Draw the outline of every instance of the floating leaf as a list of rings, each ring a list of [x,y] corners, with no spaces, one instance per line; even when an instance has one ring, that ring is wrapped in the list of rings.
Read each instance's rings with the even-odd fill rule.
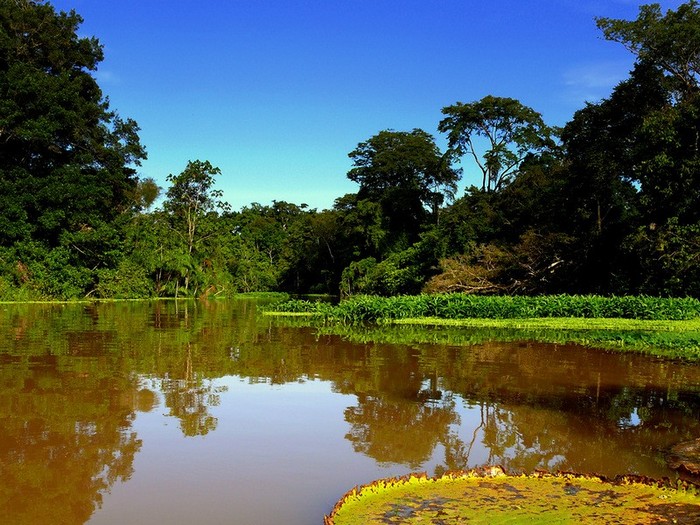
[[[687,484],[672,485],[668,480],[658,481],[638,476],[621,476],[611,480],[602,477],[563,473],[537,472],[531,475],[509,475],[500,467],[488,467],[476,470],[450,473],[438,478],[429,478],[424,474],[412,474],[405,477],[379,480],[365,486],[352,489],[334,507],[330,515],[324,517],[324,525],[416,524],[425,523],[455,524],[459,523],[482,524],[515,523],[616,523],[620,524],[665,523],[694,524],[700,523],[700,498],[697,487]]]

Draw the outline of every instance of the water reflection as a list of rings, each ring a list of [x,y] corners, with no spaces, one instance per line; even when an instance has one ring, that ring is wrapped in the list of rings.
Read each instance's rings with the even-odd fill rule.
[[[111,488],[135,475],[137,459],[146,444],[136,425],[138,413],[176,422],[182,441],[228,433],[225,419],[237,420],[248,409],[257,411],[247,420],[255,436],[237,447],[216,444],[210,464],[196,466],[196,470],[210,476],[225,463],[223,483],[227,486],[274,474],[258,471],[263,459],[276,458],[275,475],[286,468],[295,487],[299,484],[297,472],[305,471],[307,481],[299,508],[299,523],[316,522],[328,503],[354,483],[370,481],[379,472],[395,475],[411,470],[444,471],[497,462],[512,470],[563,469],[612,475],[631,472],[653,476],[673,475],[664,462],[664,451],[675,443],[700,437],[700,367],[558,345],[479,343],[465,348],[449,345],[352,343],[334,335],[305,328],[282,327],[255,314],[255,302],[198,302],[117,303],[94,305],[7,305],[0,307],[0,514],[14,523],[83,523],[94,517]],[[320,443],[316,438],[330,421],[316,421],[312,414],[323,406],[333,406],[343,426],[335,441]],[[308,395],[295,427],[286,399],[289,384]],[[229,395],[228,385],[233,377],[251,387]],[[166,438],[158,423],[149,428],[157,443]],[[255,400],[264,392],[274,397],[261,409]],[[280,421],[287,421],[283,436],[270,436]],[[290,497],[290,487],[264,498]],[[331,457],[343,466],[329,473],[329,462]],[[344,476],[361,469],[370,478]],[[330,487],[328,475],[338,479],[341,489]],[[319,393],[318,384],[329,384],[328,393]],[[288,507],[280,511],[293,524]],[[221,499],[222,513],[232,512]],[[275,522],[255,514],[259,522]]]
[[[439,404],[399,401],[389,398],[359,394],[357,406],[346,409],[344,418],[351,426],[346,438],[352,442],[355,451],[369,455],[380,463],[391,463],[404,464],[415,470],[430,459],[437,444],[445,441],[451,424],[459,424],[459,417],[455,411],[453,402],[443,402]]]
[[[699,435],[698,371],[696,366],[676,365],[632,356],[610,355],[580,348],[560,347],[522,346],[515,351],[506,345],[490,344],[474,349],[479,357],[445,375],[445,388],[478,405],[483,413],[480,436],[489,452],[487,461],[501,463],[512,469],[558,468],[613,475],[622,471],[659,476],[667,473],[662,453],[673,443]],[[451,468],[464,465],[447,465]]]
[[[87,332],[78,339],[72,331],[64,334],[65,346],[58,345],[54,354],[47,346],[30,351],[23,336],[30,328],[47,333],[23,319],[16,318],[4,341],[0,361],[0,513],[6,523],[21,524],[53,523],[68,524],[85,522],[100,504],[103,493],[117,481],[126,481],[131,475],[133,461],[142,444],[130,427],[136,410],[152,410],[154,393],[141,387],[136,376],[117,374],[108,366],[101,349],[106,339],[102,333]]]

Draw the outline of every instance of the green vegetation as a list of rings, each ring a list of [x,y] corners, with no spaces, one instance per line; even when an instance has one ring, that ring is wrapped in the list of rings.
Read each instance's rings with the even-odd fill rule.
[[[458,294],[390,297],[357,296],[343,301],[339,305],[301,300],[293,300],[269,305],[265,314],[285,318],[285,323],[315,325],[320,333],[338,334],[352,341],[400,344],[432,343],[464,346],[480,344],[490,341],[536,341],[545,343],[574,344],[620,351],[633,351],[664,358],[700,360],[700,301],[693,299],[663,299],[648,297],[549,296],[526,297],[518,296],[474,296]]]
[[[389,296],[405,294],[457,292],[485,295],[648,295],[664,297],[700,297],[700,119],[700,87],[697,62],[700,4],[691,0],[664,14],[656,4],[641,6],[637,20],[596,19],[604,38],[624,45],[637,58],[633,70],[606,98],[578,110],[560,130],[546,124],[539,113],[512,98],[491,96],[444,106],[437,131],[446,137],[448,148],[441,151],[434,136],[424,130],[380,130],[348,153],[353,165],[345,175],[359,186],[357,192],[339,196],[330,210],[319,210],[279,200],[232,210],[215,186],[221,170],[207,160],[194,160],[166,178],[169,188],[159,188],[153,179],[137,177],[137,168],[146,155],[135,121],[118,117],[94,77],[104,53],[98,39],[79,36],[82,20],[76,12],[59,12],[46,0],[0,0],[0,299],[14,301],[87,298],[216,297],[242,292],[279,291],[294,293],[367,294]],[[462,171],[459,163],[482,174],[482,185],[455,194]],[[621,302],[610,312],[589,315],[657,318]],[[509,311],[513,306],[505,299],[493,308]],[[348,318],[366,317],[361,311],[347,311]]]
[[[477,524],[526,523],[548,524],[607,523],[633,524],[670,522],[677,523],[696,523],[700,517],[700,501],[695,489],[673,487],[634,477],[620,478],[610,481],[595,477],[539,474],[531,476],[506,476],[501,469],[494,467],[480,472],[473,471],[436,478],[416,476],[378,481],[366,486],[351,490],[338,503],[331,514],[324,519],[325,525],[380,524],[392,523],[415,524],[433,522],[432,517],[439,516],[444,523],[473,523]]]
[[[355,296],[334,305],[297,299],[274,305],[271,310],[279,312],[303,312],[346,323],[371,322],[383,322],[400,319],[433,317],[439,319],[495,319],[560,318],[608,318],[650,320],[687,320],[700,318],[700,300],[689,298],[659,298],[643,296],[626,296],[616,297],[555,295],[551,296],[482,296],[463,294],[442,294],[430,295],[425,294],[414,296],[379,297],[375,296]]]
[[[490,319],[451,320],[425,318],[398,320],[386,325],[344,325],[340,324],[322,325],[316,327],[318,335],[332,334],[339,335],[352,342],[412,345],[423,343],[456,346],[483,345],[490,342],[535,342],[562,345],[576,345],[622,352],[634,352],[661,358],[694,361],[700,360],[700,323],[696,321],[635,321],[608,319],[597,320],[562,318],[497,320]],[[308,317],[302,321],[293,317],[284,319],[283,324],[309,325]],[[584,326],[590,322],[591,327]]]

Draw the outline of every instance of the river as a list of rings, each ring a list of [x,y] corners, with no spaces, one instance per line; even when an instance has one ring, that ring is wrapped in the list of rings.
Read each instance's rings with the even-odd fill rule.
[[[0,522],[10,524],[176,524],[306,525],[318,523],[347,489],[380,478],[424,470],[430,474],[494,463],[516,472],[545,468],[608,475],[632,473],[656,477],[676,475],[666,464],[663,452],[675,443],[700,437],[700,366],[566,345],[484,342],[472,345],[359,343],[259,315],[256,301],[169,301],[80,304],[0,304]]]

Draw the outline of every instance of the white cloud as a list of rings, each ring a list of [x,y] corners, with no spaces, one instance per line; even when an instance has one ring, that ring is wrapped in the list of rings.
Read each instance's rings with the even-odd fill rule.
[[[107,70],[98,69],[94,74],[94,76],[101,87],[112,85],[117,85],[121,83],[121,79],[118,75],[111,71]]]
[[[606,61],[601,62],[575,65],[565,70],[563,74],[563,79],[565,98],[571,102],[580,103],[597,101],[610,95],[613,89],[618,83],[627,78],[632,65],[630,61]]]

